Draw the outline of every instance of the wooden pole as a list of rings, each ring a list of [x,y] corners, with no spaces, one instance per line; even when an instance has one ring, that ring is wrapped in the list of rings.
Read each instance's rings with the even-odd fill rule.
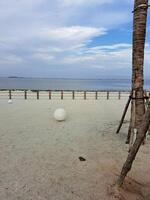
[[[147,109],[149,101],[149,96],[148,96],[146,91],[144,91],[145,101],[145,109]]]
[[[148,95],[148,102],[150,102],[150,92]],[[148,134],[149,136],[150,134],[150,127],[149,125]]]
[[[86,91],[84,91],[84,100],[86,100]]]
[[[74,101],[75,97],[75,91],[72,91],[72,98]]]
[[[132,91],[132,108],[131,117],[132,119],[130,127],[131,125],[130,129],[131,128],[130,132],[129,143],[129,151],[130,151],[132,146],[134,142],[134,137],[137,132],[136,125],[136,120],[135,116],[136,118],[135,113],[136,109],[136,105],[135,102],[136,104],[135,96],[136,98],[135,91]]]
[[[121,92],[119,90],[118,94],[118,98],[120,101],[121,97]]]
[[[24,93],[24,98],[26,101],[27,97],[27,90],[25,90]]]
[[[117,179],[117,184],[119,187],[122,186],[122,185],[127,174],[131,169],[134,159],[135,161],[136,154],[137,154],[140,147],[142,143],[143,142],[147,132],[150,125],[150,104],[149,102],[148,108],[144,116],[141,124],[138,131],[137,137],[129,153],[126,161],[123,166],[121,173],[121,176],[120,174],[118,181]]]
[[[37,100],[39,100],[39,91],[37,91]]]
[[[109,98],[109,91],[107,91],[107,101]]]
[[[98,92],[96,90],[95,94],[95,98],[97,101],[98,97]]]
[[[51,91],[49,91],[49,100],[51,100]]]
[[[10,89],[9,92],[9,99],[12,99],[12,94]]]
[[[121,128],[125,118],[127,111],[131,101],[131,94],[128,99],[127,103],[124,110],[120,123],[116,132],[118,134]]]
[[[97,101],[98,97],[98,92],[96,90],[95,94],[95,98]]]
[[[61,100],[63,100],[63,91],[61,91]]]

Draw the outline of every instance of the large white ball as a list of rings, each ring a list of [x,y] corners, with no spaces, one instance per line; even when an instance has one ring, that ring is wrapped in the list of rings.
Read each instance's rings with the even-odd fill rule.
[[[58,108],[60,109],[56,109],[54,113],[54,118],[58,121],[64,121],[66,118],[66,111],[62,108]]]
[[[12,100],[10,98],[8,101],[9,104],[12,104]]]

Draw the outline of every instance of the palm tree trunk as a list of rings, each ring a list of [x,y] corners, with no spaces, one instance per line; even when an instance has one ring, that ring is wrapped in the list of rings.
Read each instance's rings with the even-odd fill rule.
[[[140,147],[144,139],[150,124],[150,102],[147,110],[143,118],[142,123],[139,129],[139,133],[131,150],[124,165],[122,169],[121,174],[118,180],[118,185],[120,186],[122,185],[125,178],[127,174],[130,170],[132,166],[133,162]]]
[[[134,7],[134,15],[133,34],[133,41],[132,60],[132,90],[135,94],[135,98],[131,100],[131,114],[135,109],[135,115],[131,115],[131,123],[129,124],[132,124],[131,128],[131,132],[133,131],[132,129],[138,129],[141,123],[142,119],[143,116],[145,112],[144,99],[144,74],[143,70],[144,60],[144,52],[145,44],[146,30],[147,12],[148,4],[148,0],[135,0]],[[135,108],[132,107],[136,106],[135,107]]]
[[[144,75],[143,71],[144,59],[144,52],[145,44],[146,30],[147,12],[148,4],[148,0],[135,0],[134,3],[134,14],[133,35],[133,45],[132,66],[132,95],[133,93],[131,108],[131,123],[130,121],[131,135],[132,135],[135,128],[138,132],[137,137],[133,145],[130,150],[129,154],[125,163],[123,167],[119,178],[117,183],[120,187],[122,185],[127,174],[131,169],[134,160],[139,149],[141,145],[144,140],[145,136],[150,124],[150,103],[149,103],[147,111],[144,118],[143,117],[145,112],[144,99],[144,88],[143,90],[144,82]]]

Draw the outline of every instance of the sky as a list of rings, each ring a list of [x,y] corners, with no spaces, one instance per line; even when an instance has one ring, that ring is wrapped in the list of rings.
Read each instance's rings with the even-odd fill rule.
[[[132,36],[133,4],[133,0],[45,0],[0,0],[0,76],[46,77],[55,78],[130,78],[131,74]],[[150,77],[150,22],[148,19],[147,28],[147,33],[145,55],[145,76]]]

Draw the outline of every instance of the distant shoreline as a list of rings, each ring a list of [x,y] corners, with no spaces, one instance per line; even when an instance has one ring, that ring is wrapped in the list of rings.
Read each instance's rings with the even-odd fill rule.
[[[61,80],[59,79],[64,80],[127,80],[131,81],[131,78],[118,78],[120,77],[112,78],[108,77],[102,78],[67,78],[55,77],[57,78],[53,77],[29,77],[13,76],[0,76],[0,80],[2,78],[17,79],[46,79],[57,80]],[[150,80],[150,77],[145,77],[145,80]]]
[[[61,79],[62,80],[132,80],[129,78],[61,78],[47,77],[25,77],[13,76],[10,76],[6,77],[0,77],[1,78],[17,79],[46,79],[57,80]],[[146,78],[149,79],[150,79],[150,78]]]

